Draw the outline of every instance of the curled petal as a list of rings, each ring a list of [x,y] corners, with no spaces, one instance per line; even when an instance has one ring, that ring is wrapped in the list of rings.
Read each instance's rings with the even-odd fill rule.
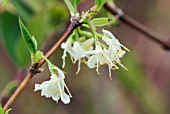
[[[67,95],[64,91],[63,96],[64,97],[61,97],[62,102],[65,104],[66,104],[70,103],[70,99],[69,95]]]

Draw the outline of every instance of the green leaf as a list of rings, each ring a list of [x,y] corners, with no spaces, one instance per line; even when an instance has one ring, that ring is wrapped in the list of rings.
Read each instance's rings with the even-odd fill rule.
[[[95,26],[104,26],[110,24],[111,20],[108,18],[104,18],[106,17],[102,18],[96,18],[92,20],[91,19],[91,23]]]
[[[80,1],[81,0],[71,0],[71,1],[73,5],[75,11],[77,8],[77,6]]]
[[[96,10],[100,10],[100,9],[107,0],[95,0],[96,5],[95,8]]]
[[[16,53],[15,55],[16,50],[15,50],[17,45],[18,37],[20,33],[20,29],[18,25],[18,18],[17,16],[5,11],[1,13],[0,16],[0,40],[4,47],[6,51],[9,55],[9,56],[12,60],[13,62],[17,63],[16,58]]]
[[[19,23],[22,35],[29,49],[29,50],[32,54],[36,54],[37,50],[37,43],[34,37],[31,37],[31,36],[24,24],[22,22],[20,18],[19,19]]]
[[[71,16],[72,16],[76,13],[76,9],[75,11],[74,7],[69,0],[64,0],[64,1],[66,4],[70,12]]]

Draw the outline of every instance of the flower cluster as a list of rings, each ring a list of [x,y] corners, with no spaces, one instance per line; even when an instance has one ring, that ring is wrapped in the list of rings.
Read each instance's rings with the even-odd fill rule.
[[[62,57],[63,61],[63,69],[65,65],[65,59],[68,53],[70,55],[71,59],[74,64],[78,61],[78,67],[77,74],[80,70],[80,66],[82,62],[86,64],[90,68],[96,68],[97,73],[99,74],[99,67],[102,65],[107,65],[109,70],[109,76],[111,80],[111,70],[118,69],[119,67],[120,66],[127,70],[125,66],[121,64],[121,60],[120,60],[124,55],[126,52],[124,50],[129,51],[126,47],[121,44],[113,35],[112,33],[107,30],[102,29],[102,33],[104,34],[98,34],[96,31],[96,38],[87,37],[85,38],[74,38],[78,36],[77,35],[73,37],[74,36],[69,37],[66,42],[61,43],[61,48],[65,50]],[[47,63],[51,74],[50,80],[49,81],[45,81],[41,84],[35,84],[35,91],[41,90],[41,96],[45,96],[47,98],[51,98],[55,101],[57,102],[61,97],[61,101],[65,104],[66,104],[70,103],[70,99],[72,96],[69,91],[64,81],[65,77],[65,76],[62,70],[61,70],[56,66],[51,63],[48,59],[43,56]],[[67,90],[67,93],[64,91]]]
[[[109,69],[109,76],[111,79],[111,70],[120,68],[117,66],[119,65],[125,69],[127,70],[127,68],[123,65],[121,64],[121,60],[120,60],[124,55],[127,52],[123,51],[125,50],[129,51],[126,47],[121,44],[113,35],[110,31],[102,29],[103,34],[99,36],[102,36],[100,37],[101,41],[96,39],[94,43],[94,38],[92,38],[88,39],[83,42],[74,41],[74,39],[70,38],[64,43],[62,43],[61,48],[64,49],[63,60],[63,65],[65,65],[65,61],[66,53],[68,53],[73,60],[73,63],[76,63],[78,60],[78,71],[80,70],[80,66],[81,60],[85,60],[88,62],[85,62],[89,68],[96,68],[96,70],[99,74],[99,66],[103,65],[107,65]],[[95,45],[95,47],[93,50],[93,45]],[[124,50],[121,49],[123,48]]]
[[[64,68],[66,63],[65,62],[68,53],[74,64],[78,62],[78,68],[76,74],[78,74],[80,70],[81,63],[85,63],[90,69],[95,68],[96,68],[97,73],[100,74],[99,71],[99,67],[102,65],[107,65],[108,67],[110,80],[111,78],[111,70],[118,69],[119,69],[119,66],[127,70],[127,68],[122,64],[120,59],[122,58],[128,49],[119,42],[110,31],[102,29],[102,34],[97,33],[96,31],[96,27],[107,25],[110,23],[110,19],[106,18],[107,17],[100,18],[96,18],[92,19],[92,18],[105,2],[96,2],[96,7],[86,12],[81,15],[77,12],[76,7],[73,7],[69,1],[70,0],[64,0],[68,7],[70,11],[71,15],[71,21],[79,21],[79,23],[82,23],[82,26],[77,27],[66,41],[61,44],[61,48],[64,50],[62,58],[63,60],[63,64],[62,68]],[[35,84],[35,91],[41,90],[41,96],[45,96],[47,98],[51,98],[55,101],[58,102],[60,98],[63,103],[66,104],[70,103],[70,99],[72,96],[69,91],[64,81],[65,77],[65,76],[62,70],[61,70],[56,66],[51,63],[47,58],[43,56],[42,52],[38,51],[37,48],[37,44],[35,41],[34,37],[31,37],[28,33],[29,39],[33,40],[32,41],[31,44],[28,44],[29,49],[33,56],[32,58],[33,62],[31,63],[35,63],[42,58],[44,58],[48,64],[49,69],[51,74],[51,76],[49,81],[45,81],[40,84]]]

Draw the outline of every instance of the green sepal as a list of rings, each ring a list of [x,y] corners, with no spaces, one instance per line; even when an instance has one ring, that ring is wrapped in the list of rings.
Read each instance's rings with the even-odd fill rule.
[[[95,40],[96,42],[97,38],[96,40],[97,37],[96,32],[96,28],[91,22],[90,20],[88,23],[88,24],[92,33]]]
[[[95,26],[104,26],[110,24],[112,20],[108,18],[104,17],[102,18],[96,18],[91,20],[91,23]]]
[[[8,109],[5,113],[5,114],[9,114],[9,112],[13,109]]]
[[[37,42],[35,38],[33,37],[35,36],[31,36],[25,25],[23,23],[19,17],[19,24],[21,31],[23,37],[25,42],[26,42],[28,48],[31,54],[36,54],[37,50]]]
[[[56,66],[49,61],[49,59],[47,59],[44,55],[43,57],[44,59],[47,63],[51,74],[56,74],[57,72],[55,68]]]
[[[70,1],[71,0],[64,0],[64,1],[68,8],[70,12],[71,16],[73,16],[76,12],[75,8],[74,7]]]
[[[38,62],[43,56],[43,52],[39,51],[38,50],[35,54],[31,54],[32,65],[33,64],[38,63]]]
[[[87,31],[82,31],[79,27],[78,30],[79,34],[88,38],[92,38],[93,36],[93,34]]]

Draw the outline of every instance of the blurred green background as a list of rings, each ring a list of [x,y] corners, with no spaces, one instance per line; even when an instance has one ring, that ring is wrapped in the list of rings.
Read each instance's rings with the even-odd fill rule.
[[[95,69],[91,70],[86,65],[82,65],[80,73],[76,76],[77,65],[72,64],[69,57],[67,59],[67,63],[64,70],[67,72],[66,82],[73,96],[70,104],[65,106],[62,102],[56,103],[51,99],[47,99],[40,96],[40,92],[33,92],[35,84],[49,79],[50,75],[47,69],[45,69],[44,73],[36,75],[17,100],[12,107],[10,114],[87,114],[170,114],[170,97],[169,99],[170,91],[170,61],[169,63],[170,52],[162,50],[159,46],[149,40],[144,36],[122,23],[119,27],[107,26],[104,28],[112,31],[119,40],[123,44],[131,50],[131,52],[126,54],[122,61],[122,63],[130,70],[126,71],[123,69],[112,71],[113,81],[109,79],[107,67],[104,66],[100,68],[101,75],[96,74]],[[58,40],[69,24],[69,18],[70,18],[68,10],[66,6],[62,0],[9,0],[5,7],[0,9],[0,86],[0,91],[2,91],[6,84],[17,76],[20,78],[18,74],[24,69],[28,68],[30,64],[30,57],[29,52],[25,45],[24,41],[21,37],[18,22],[18,17],[21,17],[32,35],[34,35],[38,42],[39,49],[45,46],[44,53]],[[168,40],[170,25],[170,16],[169,12],[170,4],[170,0],[115,0],[116,5],[123,9],[128,14],[162,36],[162,40]],[[88,9],[93,5],[94,1],[92,0],[82,0],[78,7],[79,11],[83,11]],[[62,65],[62,50],[58,49],[56,53],[51,58],[52,62],[60,66]],[[102,9],[98,15],[106,16],[106,10]],[[46,64],[42,67],[47,68]],[[101,32],[100,28],[98,31]]]

